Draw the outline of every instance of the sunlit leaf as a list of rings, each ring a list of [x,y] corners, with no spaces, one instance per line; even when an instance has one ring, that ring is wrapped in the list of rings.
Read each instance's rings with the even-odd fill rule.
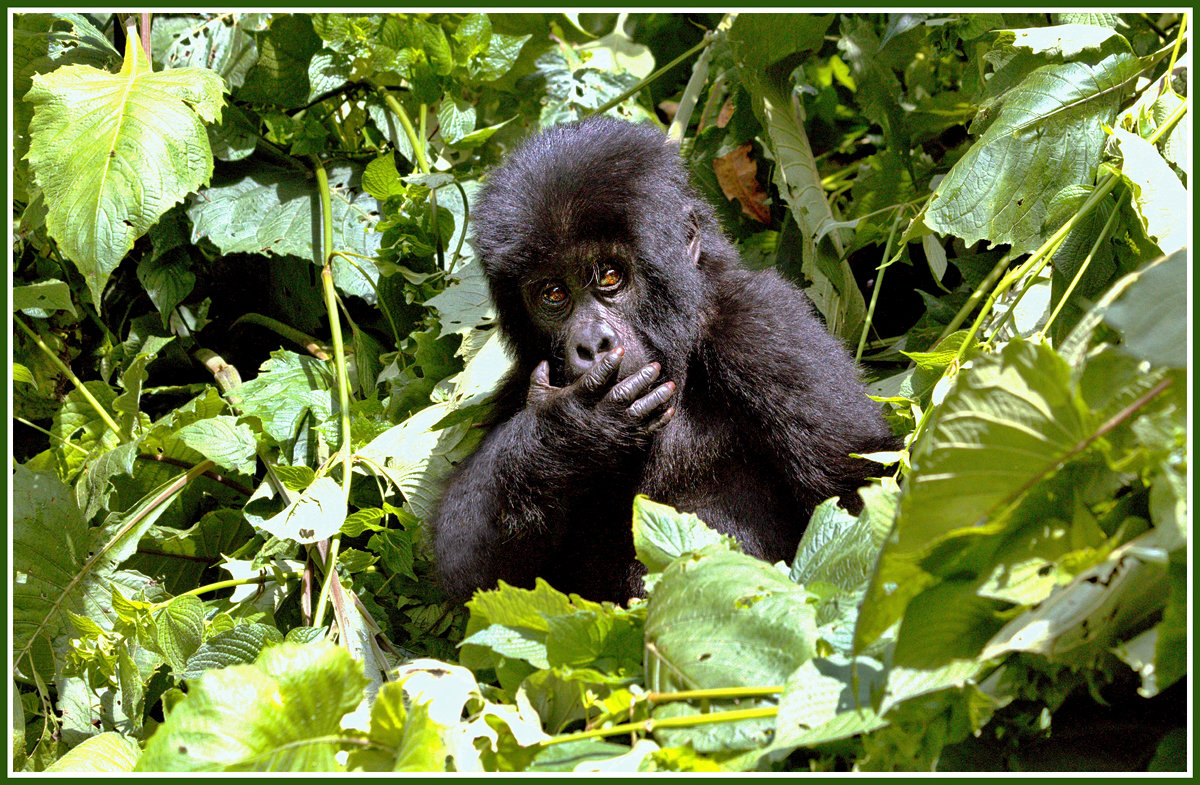
[[[212,172],[212,157],[205,125],[219,120],[225,87],[218,74],[201,68],[152,72],[136,37],[129,36],[122,69],[116,75],[84,65],[66,66],[48,74],[33,75],[33,86],[24,98],[34,105],[28,158],[48,203],[47,228],[69,258],[79,267],[97,303],[108,277],[135,242],[169,208],[208,181]]]
[[[359,666],[346,651],[331,645],[282,645],[267,648],[253,665],[239,665],[207,672],[191,685],[186,698],[174,708],[150,740],[137,766],[137,771],[331,771],[341,769],[335,759],[342,716],[359,704],[366,681]]]

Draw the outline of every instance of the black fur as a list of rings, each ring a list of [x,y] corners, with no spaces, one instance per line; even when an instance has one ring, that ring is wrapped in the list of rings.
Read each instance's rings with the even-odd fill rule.
[[[747,552],[771,561],[791,558],[816,503],[835,495],[853,510],[861,505],[855,492],[874,466],[848,455],[894,448],[895,443],[876,405],[867,398],[851,358],[839,341],[827,333],[807,296],[772,271],[745,271],[708,205],[694,193],[676,149],[655,128],[599,118],[553,128],[530,141],[491,175],[474,212],[474,238],[515,364],[498,393],[494,428],[452,479],[432,524],[433,543],[443,585],[452,597],[461,599],[500,580],[526,587],[541,575],[558,589],[618,602],[643,593],[631,539],[631,504],[636,492],[696,514],[713,527],[737,537]],[[596,329],[610,329],[625,352],[615,373],[618,352],[571,365],[572,347],[593,341]],[[577,297],[561,313],[547,314],[538,287],[546,280],[565,280]],[[616,295],[596,294],[596,270],[610,263],[627,277]]]

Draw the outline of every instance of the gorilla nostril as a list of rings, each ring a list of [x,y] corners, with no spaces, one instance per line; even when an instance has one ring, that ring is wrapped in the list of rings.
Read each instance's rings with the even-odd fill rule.
[[[599,353],[603,354],[611,350],[612,346],[612,339],[607,335],[603,335],[600,340],[597,348]]]
[[[594,354],[588,347],[581,345],[576,347],[576,353],[579,359],[585,362],[590,363],[594,361]]]

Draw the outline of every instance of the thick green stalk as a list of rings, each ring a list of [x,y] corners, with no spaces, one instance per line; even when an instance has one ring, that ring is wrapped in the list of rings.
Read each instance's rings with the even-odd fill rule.
[[[323,221],[322,231],[324,251],[321,273],[322,286],[334,351],[334,369],[336,374],[341,418],[341,442],[339,446],[343,465],[342,481],[343,501],[348,504],[352,474],[352,465],[349,402],[349,384],[346,372],[345,355],[335,288],[333,283],[331,265],[333,257],[331,198],[327,174],[319,159],[314,156],[313,160],[318,182],[318,191],[322,205]],[[313,626],[322,627],[324,611],[328,601],[332,581],[336,579],[336,561],[340,544],[340,534],[335,534],[330,538],[323,585],[313,619]]]
[[[1107,241],[1112,231],[1119,209],[1115,206],[1105,224],[1102,228],[1088,254],[1080,265],[1078,270],[1064,293],[1063,293],[1047,321],[1039,332],[1040,339],[1044,340],[1050,328],[1080,281],[1096,255],[1103,242]]]
[[[92,407],[108,428],[116,434],[124,442],[132,441],[132,435],[124,432],[107,411],[65,363],[46,345],[44,341],[14,313],[13,321],[38,347],[57,369],[67,377]]]
[[[871,297],[854,357],[856,362],[860,360],[872,322],[885,271],[893,261],[892,256],[893,243],[900,218],[899,212],[894,218],[885,247],[881,262],[877,269],[877,276],[872,291]]]
[[[397,117],[414,151],[420,171],[425,174],[429,174],[431,170],[425,154],[423,137],[419,136],[403,107],[395,97],[382,86],[376,84],[376,89],[386,104]]]
[[[761,708],[709,713],[659,719],[651,719],[556,736],[543,741],[542,745],[550,745],[582,740],[641,732],[648,733],[657,728],[678,728],[702,725],[773,717],[778,714],[778,706]]]

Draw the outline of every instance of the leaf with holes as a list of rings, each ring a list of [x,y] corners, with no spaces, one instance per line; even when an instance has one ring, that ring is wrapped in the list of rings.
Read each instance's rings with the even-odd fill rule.
[[[213,165],[205,124],[218,121],[223,104],[224,83],[216,73],[202,69],[180,69],[153,73],[135,37],[130,37],[121,71],[115,74],[84,65],[70,65],[46,74],[35,74],[25,100],[34,105],[28,159],[48,204],[47,230],[82,273],[96,303],[109,276],[137,240],[170,208],[210,179]]]

